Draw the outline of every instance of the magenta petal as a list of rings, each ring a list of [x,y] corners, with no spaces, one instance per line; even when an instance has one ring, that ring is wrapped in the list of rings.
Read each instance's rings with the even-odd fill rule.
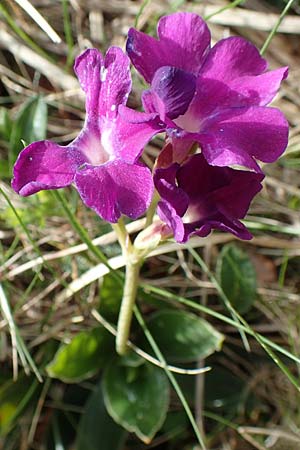
[[[215,193],[213,197],[215,202],[219,205],[219,211],[227,217],[236,218],[242,218],[246,215],[253,197],[262,189],[261,183],[265,176],[261,173],[248,172],[239,170],[236,170],[231,173],[231,181],[229,185],[224,186]]]
[[[173,231],[174,237],[175,240],[180,243],[186,242],[185,234],[185,227],[181,217],[177,212],[175,208],[168,202],[163,200],[159,202],[157,208],[157,213],[161,220],[167,224],[169,228]]]
[[[145,146],[154,135],[164,130],[165,124],[161,122],[157,114],[151,114],[135,111],[123,106],[119,107],[119,113],[116,124],[116,132],[112,135],[113,145],[115,149],[115,155],[120,158],[129,163],[134,163],[139,157]]]
[[[200,76],[197,80],[197,84],[196,93],[185,116],[185,122],[192,125],[194,130],[197,123],[200,127],[201,120],[206,117],[224,109],[245,107],[250,106],[265,106],[273,99],[277,92],[283,79],[287,78],[288,68],[284,67],[279,69],[261,74],[256,76],[245,76],[234,79],[225,83],[221,81]]]
[[[71,146],[63,147],[49,141],[39,141],[31,144],[21,152],[14,166],[14,177],[12,181],[12,188],[22,196],[28,196],[42,190],[62,188],[71,184],[74,178],[75,173],[78,167],[86,162],[85,157],[78,151]]]
[[[154,176],[154,182],[157,189],[162,199],[166,202],[173,205],[172,206],[174,209],[174,213],[180,216],[184,215],[188,207],[189,203],[189,198],[185,191],[181,189],[177,186],[176,178],[180,165],[176,163],[164,169],[156,169]],[[177,201],[173,202],[174,196],[176,196],[176,200]]]
[[[147,82],[151,83],[154,74],[159,67],[166,66],[173,66],[197,75],[204,56],[210,44],[210,32],[204,20],[198,15],[191,13],[176,13],[161,18],[158,25],[158,31],[159,41],[153,38],[132,28],[129,30],[126,50],[133,64],[136,68],[143,76]]]
[[[230,168],[216,167],[208,165],[202,154],[195,154],[178,170],[177,177],[178,186],[182,188],[189,197],[190,205],[198,205],[200,200],[206,205],[193,210],[192,215],[196,220],[205,214],[209,215],[215,212],[215,208],[229,218],[234,218],[239,219],[244,217],[249,209],[250,203],[253,198],[262,188],[261,183],[264,178],[264,174],[240,170],[234,170]]]
[[[104,63],[103,58],[100,52],[96,48],[88,49],[76,58],[74,66],[74,70],[78,78],[82,88],[86,94],[86,107],[87,113],[94,116],[98,114],[99,104],[99,99],[101,87],[101,83],[100,74]]]
[[[262,58],[254,45],[242,38],[238,37],[231,37],[220,41],[210,50],[200,71],[197,81],[196,94],[187,113],[186,121],[194,123],[193,130],[195,130],[197,123],[203,118],[223,109],[234,107],[259,106],[263,106],[269,103],[273,98],[279,88],[281,81],[287,76],[288,68],[282,68],[277,70],[263,73],[267,66],[266,61]]]
[[[264,106],[270,103],[279,90],[280,84],[288,75],[288,67],[283,67],[276,70],[271,71],[255,76],[246,76],[238,78],[229,83],[229,86],[232,91],[237,94],[237,100],[234,105],[229,106],[242,106],[251,105]]]
[[[82,199],[87,206],[95,210],[97,214],[105,220],[112,223],[116,223],[123,213],[133,219],[137,218],[145,212],[151,201],[153,193],[153,183],[151,173],[147,167],[137,164],[128,164],[120,160],[113,160],[101,166],[94,166],[88,165],[82,170],[76,173],[75,179],[75,183]]]
[[[153,113],[157,114],[158,113],[157,108],[157,99],[155,93],[152,92],[152,90],[146,90],[142,92],[142,103],[143,107],[147,114],[148,113]]]
[[[164,107],[164,113],[160,112],[160,118],[164,121],[166,116],[173,119],[185,113],[194,95],[196,86],[196,79],[194,75],[177,68],[168,66],[163,66],[156,71],[151,84],[152,90],[159,98],[162,102]],[[161,108],[157,108],[158,112]]]
[[[192,73],[197,74],[203,62],[203,58],[210,47],[210,32],[206,23],[199,15],[192,13],[179,12],[161,18],[158,24],[158,35],[160,39],[165,45],[166,51],[169,55],[170,61],[166,65],[172,65]]]
[[[166,58],[162,44],[154,38],[132,28],[130,28],[128,32],[128,36],[126,44],[126,49],[127,53],[130,58],[132,63],[148,83],[150,84],[156,70],[160,67],[166,64]]]
[[[110,47],[105,56],[104,64],[100,76],[102,83],[99,102],[99,114],[107,118],[112,119],[116,117],[117,115],[119,105],[125,105],[127,101],[131,88],[130,60],[126,54],[118,47]]]
[[[263,107],[252,107],[248,108],[232,108],[219,113],[207,121],[203,126],[203,133],[199,135],[199,141],[201,145],[203,153],[209,164],[220,166],[239,165],[253,169],[258,170],[257,166],[253,158],[266,162],[273,162],[278,159],[285,149],[288,142],[288,124],[283,114],[277,108]]]
[[[130,61],[127,55],[118,47],[111,47],[107,52],[104,59],[101,54],[97,49],[89,49],[75,59],[74,70],[86,95],[87,122],[92,118],[96,121],[101,116],[110,119],[115,118],[117,114],[119,105],[126,104],[131,87]]]
[[[267,67],[267,61],[261,57],[257,48],[252,44],[246,40],[240,37],[231,37],[219,41],[209,52],[200,72],[200,77],[216,80],[227,83],[239,77],[253,75],[259,75],[265,71]]]
[[[250,239],[251,235],[239,220],[245,216],[253,198],[262,189],[261,182],[265,176],[252,172],[236,170],[225,167],[216,167],[208,165],[202,154],[197,154],[190,157],[184,165],[174,164],[168,168],[156,170],[154,179],[156,187],[161,197],[158,207],[158,213],[160,217],[173,230],[175,239],[179,242],[185,242],[191,235],[195,234],[204,237],[213,229],[217,229],[229,232],[242,239]],[[182,201],[185,197],[185,206]]]

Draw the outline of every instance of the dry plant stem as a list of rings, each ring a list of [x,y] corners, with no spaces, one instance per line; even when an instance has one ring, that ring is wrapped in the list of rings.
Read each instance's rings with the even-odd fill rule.
[[[132,319],[133,309],[135,302],[138,285],[139,274],[141,265],[141,261],[131,261],[130,254],[127,260],[126,267],[125,283],[124,285],[123,296],[118,320],[116,342],[116,350],[118,354],[123,355],[127,352],[127,342],[129,337],[131,321]]]

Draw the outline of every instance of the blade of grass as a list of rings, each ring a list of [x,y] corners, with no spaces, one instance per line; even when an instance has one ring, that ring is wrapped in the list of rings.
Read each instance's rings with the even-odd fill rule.
[[[40,396],[34,413],[32,418],[30,427],[27,440],[29,444],[33,444],[34,438],[40,418],[41,414],[44,404],[45,400],[51,385],[52,380],[49,376],[49,378],[47,378],[45,382]]]
[[[211,282],[212,282],[223,301],[229,312],[233,315],[236,320],[242,324],[248,329],[253,331],[253,336],[274,362],[287,377],[289,380],[297,389],[300,393],[300,385],[299,383],[287,367],[262,340],[259,334],[254,331],[243,317],[237,312],[224,292],[221,286],[216,278],[209,269],[203,260],[197,252],[193,249],[188,249],[189,251],[205,273],[207,274]]]
[[[217,281],[213,276],[206,264],[194,249],[188,248],[188,250],[200,266],[204,273],[208,276],[215,286],[219,294],[225,305],[229,311],[235,323],[237,323],[241,322],[240,318],[239,318],[227,297],[225,295],[221,287],[217,282]],[[245,348],[249,353],[250,351],[250,346],[246,335],[244,331],[240,329],[239,328],[239,332]]]
[[[40,373],[38,369],[30,355],[24,342],[15,323],[7,297],[1,284],[0,285],[0,306],[3,316],[7,323],[10,331],[12,343],[13,359],[13,377],[15,381],[18,375],[18,365],[17,354],[18,354],[23,365],[25,372],[28,373],[28,369],[30,366],[39,381],[42,382],[42,378]]]
[[[9,248],[4,255],[2,263],[3,264],[13,255],[15,254],[15,251],[19,243],[19,237],[16,235],[14,238],[12,243]]]
[[[251,230],[270,231],[280,233],[288,234],[292,236],[299,236],[300,230],[299,226],[294,226],[275,224],[277,225],[268,224],[260,222],[255,222],[248,219],[246,219],[242,221],[246,226],[248,228]]]
[[[285,280],[286,273],[289,261],[289,256],[286,251],[283,256],[283,260],[279,270],[278,283],[279,287],[283,289],[284,288]]]
[[[151,293],[156,294],[158,298],[164,298],[176,303],[180,303],[193,309],[202,312],[219,320],[232,326],[244,330],[248,334],[254,337],[255,333],[261,340],[263,342],[271,348],[287,357],[292,360],[298,364],[300,364],[300,358],[294,355],[287,350],[273,342],[267,338],[257,333],[251,328],[245,326],[241,323],[237,323],[229,317],[217,312],[210,308],[204,306],[200,304],[187,299],[183,297],[172,293],[164,289],[153,286],[146,283],[142,283],[140,287],[144,289],[145,293]]]
[[[21,416],[25,409],[28,405],[34,394],[40,385],[36,379],[33,379],[33,380],[30,386],[27,391],[24,395],[19,402],[15,411],[13,415],[13,420],[15,423],[20,416],[21,419]]]
[[[44,260],[43,255],[39,248],[34,241],[31,236],[29,231],[28,231],[27,227],[18,213],[16,209],[11,201],[8,196],[2,188],[0,186],[0,192],[4,198],[14,214],[20,225],[27,237],[32,246],[36,252],[41,258],[43,261],[44,266],[48,269],[53,276],[60,280],[61,284],[66,288],[67,284],[51,266]]]
[[[5,7],[1,1],[0,4],[0,12],[4,17],[10,27],[27,45],[40,55],[47,59],[49,61],[54,62],[56,61],[52,58],[31,39],[18,25]]]
[[[278,29],[284,18],[287,13],[291,7],[294,2],[294,0],[289,0],[287,4],[283,10],[282,11],[277,22],[269,34],[267,38],[260,51],[260,54],[263,55],[267,49],[271,42]]]
[[[13,319],[8,301],[4,291],[0,283],[0,305],[2,314],[8,325],[11,337],[12,351],[13,376],[14,381],[18,378],[18,352],[21,353],[21,349],[18,349],[16,334],[16,327]],[[26,367],[24,367],[24,368],[26,372]]]
[[[66,450],[62,440],[61,434],[59,426],[59,421],[58,423],[57,415],[56,415],[53,417],[52,424],[53,437],[54,445],[55,450]]]
[[[213,420],[221,425],[220,431],[226,427],[228,427],[236,431],[243,440],[247,442],[250,442],[249,438],[245,437],[245,433],[241,432],[242,428],[224,417],[209,411],[204,411],[203,413],[204,417],[206,417],[212,420]],[[250,443],[256,447],[253,448],[258,449],[265,449],[265,447],[262,447],[261,444],[252,438]]]
[[[236,0],[234,1],[228,5],[225,6],[217,10],[217,11],[210,14],[206,16],[205,15],[205,20],[207,21],[214,16],[215,16],[223,12],[224,11],[231,9],[240,4],[244,2],[246,0]]]
[[[118,283],[122,279],[121,275],[114,269],[110,265],[106,257],[102,251],[97,247],[93,243],[85,230],[79,222],[69,206],[63,193],[59,191],[55,190],[51,191],[54,197],[61,205],[65,213],[69,219],[71,224],[76,232],[77,232],[81,239],[87,246],[94,256],[100,261],[108,268],[112,275]]]
[[[68,68],[72,65],[74,58],[74,43],[72,34],[72,30],[69,12],[68,8],[69,6],[69,1],[67,0],[62,0],[63,17],[64,31],[65,36],[68,49],[67,59],[66,64]]]
[[[67,289],[68,285],[66,281],[45,261],[42,253],[39,248],[31,237],[31,236],[25,224],[7,195],[4,190],[0,186],[0,192],[3,196],[17,219],[21,227],[28,238],[32,246],[41,259],[43,264],[52,275],[54,279],[57,279],[64,288]],[[30,364],[34,372],[36,373],[35,366],[31,357],[24,343],[22,345],[22,340],[19,341],[21,346],[24,344],[23,352],[20,356],[22,359],[23,353],[29,362],[30,360]],[[47,314],[46,319],[49,320],[55,311],[55,304],[53,303]],[[45,321],[41,323],[41,329],[46,323]],[[17,339],[21,339],[21,337],[17,334]]]
[[[272,359],[277,366],[282,370],[289,380],[296,388],[300,393],[300,385],[290,371],[276,355],[271,349],[272,348],[288,357],[297,363],[300,364],[300,359],[294,355],[253,330],[244,319],[242,324],[241,323],[214,311],[209,308],[203,306],[195,303],[184,298],[168,292],[159,288],[155,288],[149,285],[144,285],[144,288],[149,291],[156,292],[163,296],[163,297],[171,299],[191,307],[207,314],[215,317],[234,326],[234,327],[244,331],[256,339]]]
[[[190,422],[194,431],[196,437],[199,443],[202,450],[206,450],[207,449],[203,438],[200,433],[194,417],[186,399],[176,379],[172,373],[168,370],[166,361],[147,327],[145,322],[137,306],[134,306],[134,312],[135,316],[139,323],[149,343],[157,358],[162,364],[163,368],[173,387],[177,395],[180,400]]]
[[[31,281],[27,287],[25,291],[21,296],[21,297],[15,305],[14,310],[14,312],[18,311],[23,305],[26,302],[27,298],[28,297],[35,286],[40,277],[41,267],[39,267],[37,271]]]
[[[174,373],[193,376],[197,375],[202,374],[211,370],[211,367],[207,366],[207,367],[192,369],[187,369],[169,365],[167,365],[168,370]],[[138,347],[129,340],[127,342],[128,347],[134,351],[138,355],[147,361],[156,366],[162,368],[166,366],[155,358]],[[94,309],[92,309],[91,314],[104,328],[114,336],[118,335],[117,334],[117,329]]]
[[[53,42],[58,44],[61,43],[61,39],[58,35],[54,30],[44,18],[28,0],[14,0],[17,4],[23,8],[26,12],[36,23],[48,36]]]
[[[144,0],[144,1],[141,5],[139,10],[136,16],[134,24],[134,28],[138,28],[138,23],[141,16],[145,8],[150,2],[152,0]]]

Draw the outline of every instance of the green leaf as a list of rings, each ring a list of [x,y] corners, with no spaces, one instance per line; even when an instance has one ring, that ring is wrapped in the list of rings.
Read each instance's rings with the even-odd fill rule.
[[[100,301],[99,310],[100,314],[108,320],[113,321],[118,317],[119,312],[122,299],[123,295],[123,288],[121,284],[117,284],[115,279],[109,274],[104,277],[102,285],[100,291]]]
[[[249,311],[255,300],[256,296],[256,273],[253,265],[246,252],[245,252],[233,244],[229,244],[224,246],[217,262],[217,273],[220,284],[224,292],[233,306],[238,312],[243,313]]]
[[[152,315],[147,324],[150,332],[158,344],[160,349],[167,359],[175,361],[187,362],[204,358],[221,349],[222,344],[224,337],[205,320],[191,313],[185,311],[168,309],[160,311]]]
[[[207,409],[217,409],[229,413],[236,412],[239,406],[244,403],[247,392],[245,383],[239,378],[226,369],[216,366],[206,374],[205,381],[205,405]]]
[[[84,412],[80,419],[76,449],[79,450],[103,450],[120,450],[123,446],[126,433],[123,428],[117,425],[108,414],[105,408],[101,384],[98,384],[95,390],[91,394],[84,408]]]
[[[133,351],[131,350],[124,355],[119,357],[118,359],[118,363],[123,366],[130,367],[137,367],[143,365],[145,362],[144,358],[143,358]]]
[[[26,144],[30,144],[34,141],[45,139],[47,126],[47,105],[43,97],[38,95],[31,98],[26,102],[20,110],[14,122],[10,138],[11,156],[11,162],[14,162],[18,154],[24,147],[22,141],[25,141]]]
[[[92,376],[101,368],[106,364],[113,352],[113,338],[102,326],[91,330],[82,332],[75,336],[70,343],[61,347],[57,352],[52,362],[47,367],[47,372],[51,377],[58,378],[66,382],[77,382]]]
[[[36,393],[40,386],[36,379],[21,374],[17,381],[10,380],[0,387],[0,436],[6,435],[13,426],[17,419],[24,411]]]
[[[147,444],[151,441],[155,434],[161,427],[165,419],[167,413],[169,401],[169,385],[168,380],[164,372],[160,369],[148,363],[135,368],[122,366],[112,361],[104,373],[103,385],[104,399],[107,410],[114,420],[130,432],[134,432],[141,440]],[[131,376],[134,370],[136,376]]]

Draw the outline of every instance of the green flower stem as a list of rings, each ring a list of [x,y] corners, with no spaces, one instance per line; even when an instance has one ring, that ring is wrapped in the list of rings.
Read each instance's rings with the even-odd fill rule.
[[[126,268],[124,285],[123,290],[123,296],[119,314],[116,339],[116,350],[118,354],[123,355],[127,352],[127,344],[130,332],[130,328],[137,292],[140,269],[142,262],[142,257],[138,255],[132,243],[129,235],[126,229],[123,219],[121,218],[116,224],[112,224],[112,227],[116,234],[121,247],[124,258],[126,262]]]
[[[128,253],[132,250],[132,245],[129,234],[128,233],[125,226],[123,219],[122,218],[115,224],[111,224],[111,225],[117,236],[117,238],[121,246],[124,257],[126,258]]]
[[[150,225],[152,224],[153,220],[156,210],[157,204],[160,198],[158,192],[155,190],[153,198],[151,203],[148,209],[146,217],[146,223],[144,228],[146,228]]]
[[[131,321],[132,320],[133,310],[135,303],[138,286],[139,274],[140,273],[141,261],[137,260],[132,260],[131,255],[128,255],[126,266],[125,285],[124,283],[123,297],[119,314],[117,329],[116,344],[116,350],[119,355],[124,355],[127,350],[127,342],[129,337]]]

